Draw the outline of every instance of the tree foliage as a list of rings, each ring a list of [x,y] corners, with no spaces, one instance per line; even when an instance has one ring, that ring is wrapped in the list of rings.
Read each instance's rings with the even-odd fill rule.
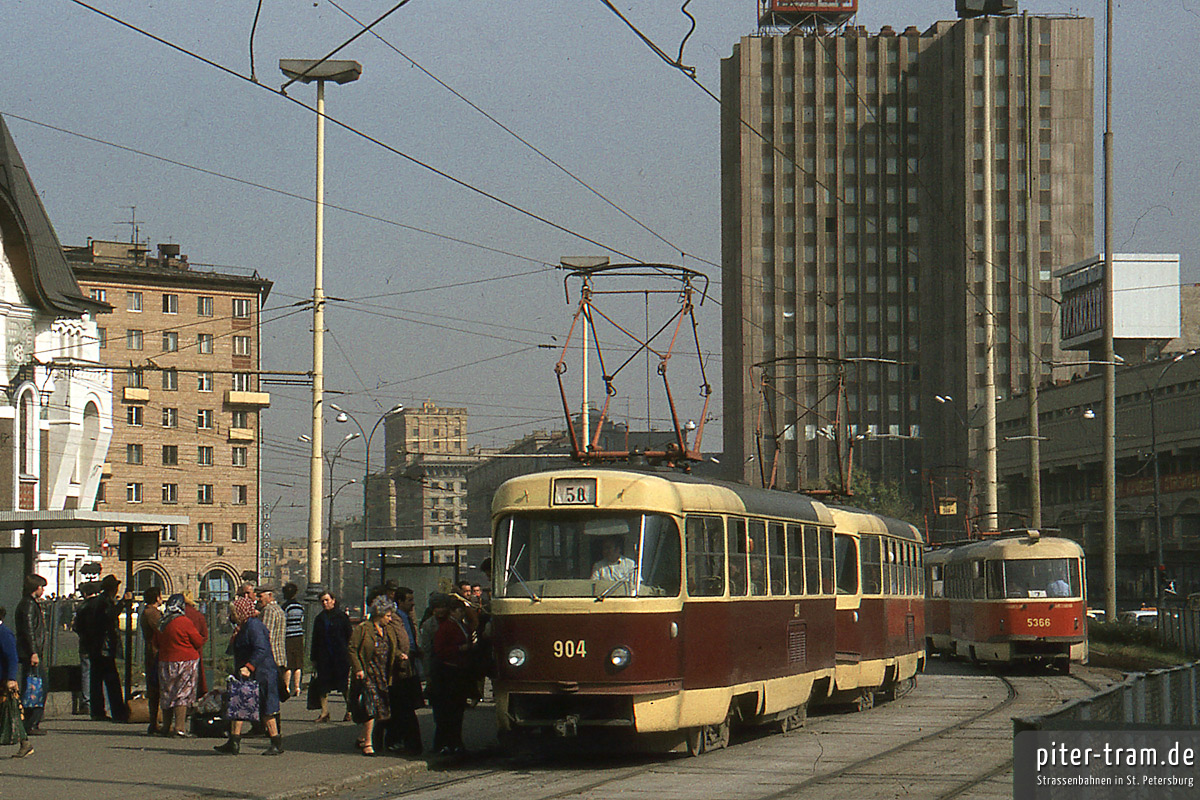
[[[921,513],[899,482],[876,478],[864,471],[852,473],[850,491],[850,496],[843,499],[846,504],[874,513],[908,522],[919,528],[924,524]],[[828,479],[828,485],[833,489],[840,488],[840,481],[836,479]]]

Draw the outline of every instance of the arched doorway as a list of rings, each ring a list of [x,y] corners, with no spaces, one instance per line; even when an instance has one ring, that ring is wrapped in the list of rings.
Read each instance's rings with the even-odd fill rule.
[[[171,581],[164,571],[156,565],[144,565],[137,568],[134,574],[131,589],[136,597],[140,597],[144,591],[152,586],[158,587],[165,598],[171,593]]]

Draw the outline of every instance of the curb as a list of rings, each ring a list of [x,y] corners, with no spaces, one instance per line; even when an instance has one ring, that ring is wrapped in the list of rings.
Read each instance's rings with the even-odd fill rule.
[[[428,765],[424,760],[405,762],[364,772],[348,777],[265,796],[264,800],[299,800],[326,794],[344,792],[371,783],[385,780],[412,776],[427,771]]]

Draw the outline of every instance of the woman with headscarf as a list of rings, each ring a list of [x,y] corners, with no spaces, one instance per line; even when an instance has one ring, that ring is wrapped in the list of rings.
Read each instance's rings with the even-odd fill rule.
[[[323,609],[315,618],[311,637],[310,658],[314,668],[314,676],[310,681],[308,706],[310,710],[321,709],[315,722],[328,722],[330,718],[328,706],[328,694],[332,691],[346,694],[350,665],[348,653],[352,627],[349,617],[330,592],[324,592],[320,597]],[[348,711],[345,720],[350,721],[350,715]]]
[[[391,624],[394,603],[385,595],[379,595],[370,604],[368,619],[354,629],[350,639],[349,656],[354,677],[350,694],[355,699],[354,718],[364,726],[358,743],[364,755],[374,757],[373,737],[375,722],[390,720],[390,680],[397,662],[407,658],[407,646],[399,640],[396,630]]]
[[[254,597],[242,595],[236,599],[232,608],[233,621],[237,626],[231,641],[234,667],[242,678],[254,678],[258,684],[260,719],[264,720],[271,744],[262,755],[279,755],[282,751],[277,716],[280,710],[278,687],[278,668],[272,655],[268,632],[257,616]],[[219,752],[236,756],[240,751],[242,720],[232,720],[229,741],[214,748]]]
[[[196,699],[197,679],[200,651],[206,640],[187,615],[184,594],[173,594],[166,603],[159,624],[158,644],[159,648],[158,665],[159,673],[160,699],[164,721],[170,724],[168,735],[190,738],[191,734],[186,730],[187,709]]]

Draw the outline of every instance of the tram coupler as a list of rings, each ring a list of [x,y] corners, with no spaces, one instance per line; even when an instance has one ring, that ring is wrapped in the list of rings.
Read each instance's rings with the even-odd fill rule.
[[[559,720],[554,723],[554,729],[557,735],[564,738],[575,737],[578,733],[578,729],[579,715],[573,714]]]

